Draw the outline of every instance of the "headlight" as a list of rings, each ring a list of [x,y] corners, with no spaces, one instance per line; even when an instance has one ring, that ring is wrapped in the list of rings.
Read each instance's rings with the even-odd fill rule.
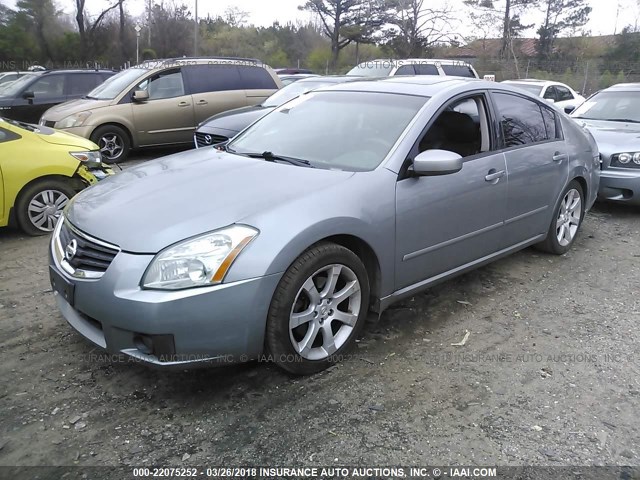
[[[611,160],[611,166],[615,167],[632,168],[640,168],[640,152],[624,152],[612,155]]]
[[[236,225],[181,242],[170,247],[161,252],[153,259],[146,272],[143,279],[143,288],[174,290],[221,283],[233,262],[243,249],[259,233],[256,229],[242,225]]]
[[[101,155],[99,151],[82,151],[80,152],[69,152],[73,157],[84,163],[89,167],[99,167],[101,164]]]
[[[91,114],[91,112],[87,111],[86,112],[82,112],[71,115],[55,123],[55,128],[67,128],[78,127],[82,125]]]

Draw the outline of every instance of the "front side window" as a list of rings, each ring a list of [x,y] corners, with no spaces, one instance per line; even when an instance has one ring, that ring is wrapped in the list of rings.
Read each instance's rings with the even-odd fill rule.
[[[568,88],[559,85],[557,86],[556,87],[556,92],[557,100],[560,101],[572,100],[575,98],[574,97]]]
[[[87,98],[102,100],[112,100],[122,93],[131,83],[135,81],[144,74],[148,72],[148,69],[136,68],[130,68],[119,73],[109,78],[87,94]]]
[[[269,152],[274,155],[308,161],[313,167],[354,171],[367,171],[375,169],[385,158],[402,133],[428,99],[427,97],[385,93],[330,91],[312,92],[282,105],[247,129],[228,145],[228,150],[232,153],[248,155]]]
[[[540,106],[536,102],[514,95],[502,93],[494,93],[493,95],[498,112],[498,117],[501,127],[503,135],[504,147],[506,148],[536,143],[548,140],[547,131]]]
[[[40,78],[29,87],[28,90],[34,92],[36,98],[49,98],[60,97],[64,95],[64,75],[47,75]]]
[[[455,101],[447,106],[437,117],[418,143],[418,153],[433,149],[445,150],[457,153],[464,158],[486,152],[490,150],[490,135],[486,112],[486,105],[482,94]]]
[[[146,90],[149,95],[149,100],[156,100],[176,97],[184,95],[184,86],[181,72],[179,70],[172,70],[156,74],[142,81],[136,88],[136,90]]]

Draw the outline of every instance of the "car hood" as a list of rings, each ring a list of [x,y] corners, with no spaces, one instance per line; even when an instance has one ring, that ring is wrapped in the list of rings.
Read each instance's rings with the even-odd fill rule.
[[[252,123],[273,110],[275,107],[268,107],[260,105],[244,107],[227,111],[210,117],[199,125],[197,131],[205,133],[215,133],[214,129],[220,129],[232,131],[236,133],[242,130]]]
[[[194,150],[162,158],[131,168],[104,180],[75,196],[65,211],[65,216],[77,228],[97,238],[118,246],[125,251],[139,253],[156,253],[164,248],[181,240],[233,224],[246,222],[247,217],[265,212],[281,204],[294,202],[304,196],[332,186],[353,176],[352,172],[307,168],[212,151]]]
[[[583,124],[591,133],[594,137],[603,156],[608,157],[615,153],[640,151],[640,123],[632,123],[592,120],[574,118],[579,124]]]
[[[37,126],[38,131],[34,132],[38,138],[50,144],[66,146],[72,147],[78,151],[83,151],[98,150],[98,146],[89,140],[69,133],[42,126]]]
[[[48,121],[59,121],[70,115],[88,110],[105,107],[111,104],[112,100],[98,100],[83,98],[79,99],[73,100],[59,104],[50,108],[43,114],[42,118]]]

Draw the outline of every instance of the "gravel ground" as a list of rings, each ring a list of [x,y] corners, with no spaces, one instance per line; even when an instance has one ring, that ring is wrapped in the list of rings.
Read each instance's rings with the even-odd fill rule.
[[[587,217],[575,246],[565,257],[550,256],[530,249],[441,285],[387,310],[378,324],[369,325],[349,357],[329,371],[306,378],[291,377],[271,365],[257,362],[230,368],[169,372],[153,370],[131,363],[111,363],[70,328],[56,309],[47,274],[47,238],[30,238],[8,228],[0,231],[0,465],[275,465],[638,465],[640,452],[640,358],[638,324],[640,312],[640,209],[600,204]],[[470,332],[464,346],[452,346]]]

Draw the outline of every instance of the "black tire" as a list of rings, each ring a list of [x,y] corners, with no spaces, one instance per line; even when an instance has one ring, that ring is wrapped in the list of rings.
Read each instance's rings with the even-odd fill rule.
[[[131,147],[131,143],[130,138],[127,132],[121,128],[115,125],[103,125],[95,130],[89,139],[99,146],[101,153],[103,163],[112,164],[124,161],[128,158]]]
[[[293,374],[304,375],[312,374],[323,370],[339,360],[341,356],[354,342],[365,323],[369,302],[369,279],[365,268],[358,256],[346,248],[333,243],[323,242],[313,246],[296,259],[282,277],[272,299],[268,314],[266,332],[266,349],[270,359],[283,369]],[[323,306],[310,302],[304,310],[322,309],[321,316],[328,316],[328,322],[324,323],[327,318],[318,318],[299,325],[298,329],[309,329],[317,327],[315,340],[320,340],[323,349],[326,340],[324,327],[338,330],[334,337],[336,350],[325,358],[317,359],[304,358],[293,345],[295,336],[299,332],[290,329],[290,318],[294,309],[302,299],[303,285],[316,274],[316,281],[322,282],[322,270],[324,268],[339,267],[333,292],[340,293],[347,289],[346,277],[352,284],[357,279],[360,289],[358,314],[346,312],[352,319],[357,317],[353,326],[334,318],[334,308],[342,313],[347,308],[351,308],[352,296],[334,305]],[[324,283],[318,286],[320,295],[329,280],[328,273]],[[333,295],[328,295],[322,302],[334,302]],[[352,294],[354,303],[358,305],[358,294]]]
[[[549,253],[557,255],[561,255],[565,253],[570,249],[576,238],[582,223],[585,213],[584,193],[581,185],[577,180],[573,180],[568,185],[563,192],[559,202],[555,209],[546,239],[542,242],[536,245],[536,249]],[[577,227],[570,240],[567,244],[561,244],[558,236],[560,232],[557,226],[561,212],[565,205],[565,200],[567,196],[572,190],[579,194],[580,202],[580,213],[577,222]]]
[[[61,212],[67,202],[75,195],[76,191],[71,187],[70,183],[59,179],[43,179],[33,183],[20,192],[15,205],[15,213],[18,224],[23,231],[29,235],[33,236],[46,235],[53,231],[55,224],[52,213],[43,212],[43,219],[45,223],[40,227],[34,222],[38,221],[38,212],[30,213],[30,205],[33,200],[42,195],[51,195],[56,202],[64,196],[68,199],[59,206],[57,216]],[[47,212],[52,212],[54,202]],[[39,203],[43,203],[43,197],[40,197]]]

